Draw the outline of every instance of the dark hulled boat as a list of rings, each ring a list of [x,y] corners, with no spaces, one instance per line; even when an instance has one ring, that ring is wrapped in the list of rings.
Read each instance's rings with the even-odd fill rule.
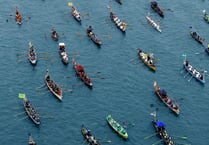
[[[93,31],[94,30],[90,27],[92,26],[89,26],[86,31],[88,36],[89,38],[90,36],[90,38],[93,42],[99,46],[101,46],[102,42],[101,41]]]
[[[162,17],[164,17],[164,13],[162,9],[161,9],[156,1],[151,1],[150,4],[152,9],[156,12]]]
[[[201,37],[198,33],[194,31],[190,31],[190,34],[192,37],[193,38],[198,42],[201,44],[203,44],[205,40],[205,39]]]
[[[88,141],[89,145],[101,145],[97,139],[92,135],[90,130],[89,130],[83,125],[82,124],[81,132],[85,139]]]
[[[59,40],[59,36],[56,30],[52,29],[51,32],[51,36],[53,40],[58,41]]]
[[[76,73],[79,77],[88,87],[92,88],[93,86],[93,85],[90,78],[86,75],[84,68],[82,65],[76,63],[75,59],[72,59],[72,62]]]
[[[157,135],[161,138],[165,145],[175,145],[175,144],[172,138],[167,132],[165,128],[165,123],[161,122],[157,120],[153,120],[152,122],[157,134],[159,134]]]

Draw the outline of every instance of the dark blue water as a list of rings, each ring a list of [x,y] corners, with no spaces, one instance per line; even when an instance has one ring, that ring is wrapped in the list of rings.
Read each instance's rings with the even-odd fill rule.
[[[189,27],[192,26],[200,35],[206,39],[205,46],[209,39],[209,25],[203,19],[203,9],[209,12],[209,4],[208,0],[159,1],[159,5],[164,9],[166,17],[162,18],[150,8],[149,1],[135,0],[123,1],[123,5],[119,5],[114,0],[72,1],[81,13],[83,20],[81,25],[74,20],[67,5],[68,1],[52,1],[44,0],[28,1],[2,0],[0,3],[1,7],[0,24],[1,34],[0,52],[1,62],[0,73],[1,83],[1,96],[0,145],[21,144],[27,144],[29,131],[32,134],[38,145],[52,144],[57,145],[72,145],[85,144],[80,131],[81,125],[85,124],[104,145],[106,140],[111,140],[111,144],[118,145],[150,145],[160,140],[156,135],[146,140],[143,138],[156,132],[151,124],[152,118],[151,113],[158,107],[157,118],[166,123],[168,133],[179,143],[197,145],[205,145],[209,143],[208,134],[209,129],[208,124],[208,95],[209,91],[208,78],[206,76],[206,84],[202,85],[193,78],[189,83],[190,75],[185,78],[186,72],[182,70],[183,54],[186,54],[192,65],[199,69],[205,69],[209,71],[208,56],[203,47],[193,40],[189,34]],[[93,81],[94,86],[92,90],[85,86],[78,78],[65,78],[75,75],[71,62],[68,66],[63,65],[58,53],[58,42],[64,42],[71,59],[75,58],[77,62],[83,65],[91,78],[98,78]],[[176,116],[155,96],[153,85],[154,80],[158,82],[159,86],[167,91],[170,97],[174,98],[180,105],[180,115]],[[44,84],[45,69],[49,69],[52,79],[64,88],[63,102],[59,102],[45,87],[36,89]],[[24,93],[41,115],[41,125],[37,128],[24,112],[22,100],[18,98],[18,93]],[[108,125],[105,119],[108,114],[112,114],[113,118],[120,122],[125,121],[129,123],[127,130],[130,137],[126,142],[116,134]],[[139,47],[146,52],[154,54],[158,61],[156,73],[151,71],[137,59],[137,51]],[[110,5],[112,9],[120,19],[128,23],[126,35],[122,34],[110,19],[106,5]],[[33,67],[27,59],[28,41],[33,43],[38,53],[39,60],[37,66]],[[103,45],[99,49],[86,35],[85,29],[88,25],[92,25],[96,34],[102,39]],[[158,32],[147,23],[145,17],[149,11],[153,19],[161,24],[162,33]],[[20,26],[16,24],[14,18],[16,5],[23,17],[23,24]],[[60,39],[57,43],[50,38],[51,28],[55,28],[60,35]],[[66,91],[73,88],[72,93]],[[72,55],[79,52],[79,56]],[[180,139],[187,136],[187,140]],[[92,72],[102,72],[97,74]]]

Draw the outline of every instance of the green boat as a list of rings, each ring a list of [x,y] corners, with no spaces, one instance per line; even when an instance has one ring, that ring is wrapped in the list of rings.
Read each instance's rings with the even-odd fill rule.
[[[106,118],[108,123],[119,135],[125,139],[129,138],[128,137],[128,134],[126,130],[116,121],[113,119],[111,115],[108,115]]]

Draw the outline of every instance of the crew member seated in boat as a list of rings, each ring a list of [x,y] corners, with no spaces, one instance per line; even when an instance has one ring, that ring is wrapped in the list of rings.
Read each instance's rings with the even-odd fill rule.
[[[87,29],[87,31],[88,33],[92,32],[93,29],[92,26],[89,26]]]
[[[114,16],[116,15],[112,12],[110,12],[111,19],[112,18],[116,17]]]
[[[186,67],[187,66],[188,66],[189,63],[187,59],[185,62]]]
[[[47,82],[48,81],[50,80],[50,76],[48,75],[46,78]]]
[[[21,21],[21,16],[17,10],[16,12],[16,19],[20,19]]]

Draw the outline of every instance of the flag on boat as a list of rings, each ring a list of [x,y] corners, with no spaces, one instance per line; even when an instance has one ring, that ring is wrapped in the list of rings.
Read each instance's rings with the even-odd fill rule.
[[[23,99],[27,96],[25,94],[21,93],[19,93],[18,97],[22,99]]]
[[[68,6],[73,6],[73,3],[72,2],[68,2]]]

